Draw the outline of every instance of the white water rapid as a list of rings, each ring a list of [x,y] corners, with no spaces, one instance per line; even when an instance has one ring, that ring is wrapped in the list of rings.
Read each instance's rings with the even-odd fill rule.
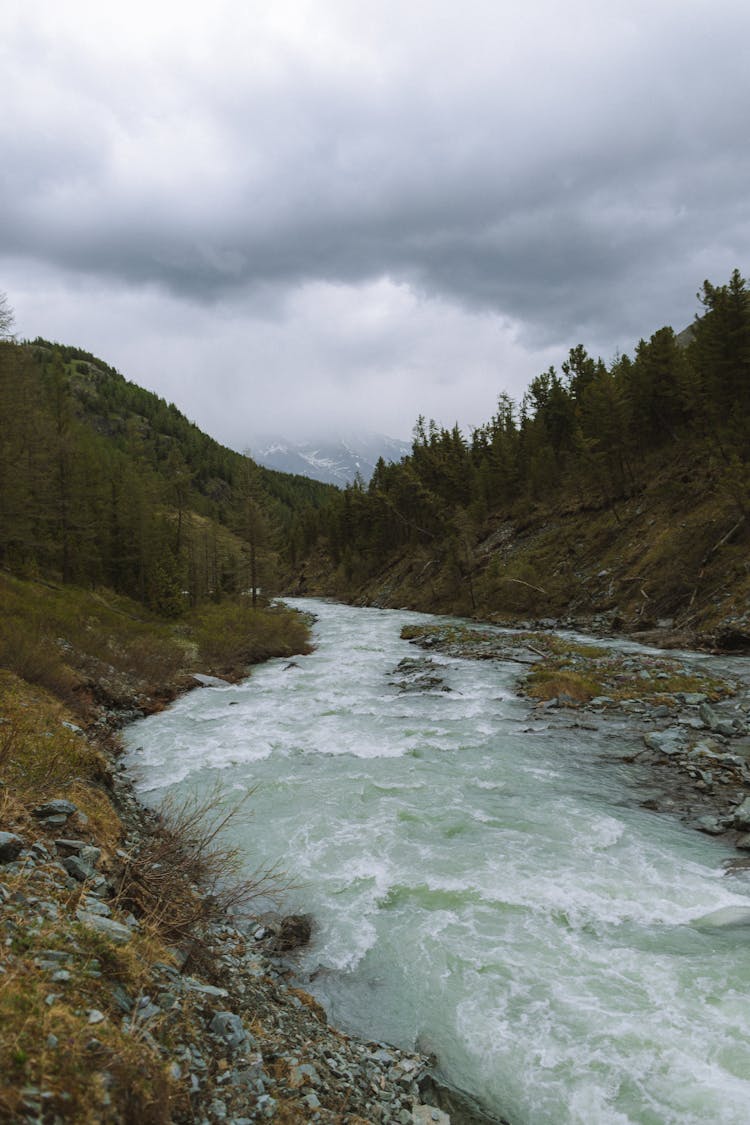
[[[529,721],[528,706],[512,693],[519,666],[432,656],[451,691],[401,692],[392,671],[402,658],[422,655],[398,636],[404,623],[427,620],[426,615],[299,601],[317,614],[315,653],[258,667],[242,685],[200,688],[126,731],[129,769],[144,800],[156,800],[169,790],[199,791],[219,780],[228,791],[258,786],[247,820],[236,828],[251,869],[279,860],[295,884],[285,909],[312,913],[318,921],[312,944],[302,955],[300,972],[317,973],[308,987],[327,1005],[333,1023],[364,1036],[434,1051],[446,1078],[516,1125],[627,1125],[746,1125],[750,1118],[750,926],[707,930],[690,924],[712,910],[750,904],[749,883],[723,873],[724,847],[671,819],[639,808],[636,767],[620,760],[639,743],[627,730],[555,729],[554,721]]]

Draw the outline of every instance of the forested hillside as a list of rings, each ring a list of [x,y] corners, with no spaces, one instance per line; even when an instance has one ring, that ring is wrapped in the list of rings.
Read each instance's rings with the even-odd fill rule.
[[[469,437],[418,419],[411,455],[398,464],[379,464],[367,490],[353,486],[333,499],[322,521],[326,546],[338,569],[332,589],[344,596],[389,604],[493,616],[605,614],[621,625],[646,628],[659,622],[706,628],[733,620],[740,631],[748,628],[748,511],[750,507],[750,307],[745,281],[737,270],[726,285],[703,284],[695,324],[679,337],[667,326],[637,344],[633,358],[620,354],[609,365],[577,346],[557,371],[553,366],[533,380],[519,405],[501,393],[496,415]]]
[[[305,547],[309,515],[333,491],[313,481],[266,470],[204,434],[173,405],[128,381],[110,366],[83,350],[37,339],[31,344],[0,343],[0,566],[16,574],[52,576],[65,584],[102,585],[133,597],[162,614],[174,615],[209,598],[216,600],[244,589],[273,588],[279,556],[290,557]]]

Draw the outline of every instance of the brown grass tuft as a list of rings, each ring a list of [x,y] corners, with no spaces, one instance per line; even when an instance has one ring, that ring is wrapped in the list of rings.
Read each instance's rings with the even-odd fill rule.
[[[285,888],[282,872],[275,868],[263,868],[245,876],[241,847],[225,843],[222,838],[232,823],[244,812],[253,789],[229,805],[223,792],[217,788],[204,797],[167,798],[158,810],[153,831],[143,842],[137,853],[129,856],[121,875],[118,897],[121,904],[135,913],[167,943],[179,945],[199,959],[205,947],[206,928],[229,912],[236,916],[250,913],[250,904],[260,897],[276,899]]]

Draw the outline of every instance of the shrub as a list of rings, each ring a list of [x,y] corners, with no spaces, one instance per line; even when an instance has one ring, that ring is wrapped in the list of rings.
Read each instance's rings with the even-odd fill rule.
[[[191,956],[200,958],[208,925],[224,918],[227,910],[236,915],[250,912],[250,904],[260,897],[275,899],[285,888],[281,871],[275,868],[264,868],[245,875],[242,848],[227,843],[223,837],[233,822],[245,812],[253,790],[229,804],[220,788],[215,788],[205,797],[189,796],[185,798],[167,797],[156,811],[152,833],[145,837],[137,852],[129,856],[122,871],[118,893],[120,904],[136,912],[161,940],[186,947]]]

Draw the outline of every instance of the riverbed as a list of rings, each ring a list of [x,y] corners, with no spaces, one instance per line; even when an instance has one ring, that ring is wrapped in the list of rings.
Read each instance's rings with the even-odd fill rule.
[[[436,653],[429,658],[437,673],[422,681],[404,665],[416,652],[399,634],[403,625],[428,621],[427,615],[302,600],[291,603],[317,614],[314,653],[257,667],[241,685],[211,685],[179,699],[169,710],[133,724],[126,732],[128,768],[146,802],[170,792],[202,792],[218,781],[230,795],[258,787],[235,832],[252,868],[280,862],[294,886],[285,898],[288,911],[310,912],[317,921],[313,941],[298,957],[298,971],[340,1027],[366,1036],[435,1053],[445,1077],[515,1125],[745,1123],[750,1102],[750,927],[707,928],[699,919],[724,906],[750,907],[750,887],[744,874],[727,875],[728,848],[640,805],[648,779],[623,761],[640,747],[640,735],[626,726],[588,729],[528,723],[528,705],[514,691],[520,667],[512,662],[476,662]]]

